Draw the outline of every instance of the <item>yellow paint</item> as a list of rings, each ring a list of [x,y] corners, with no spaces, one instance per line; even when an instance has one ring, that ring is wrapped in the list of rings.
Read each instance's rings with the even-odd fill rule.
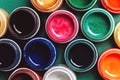
[[[120,47],[120,21],[116,26],[114,32],[114,39],[115,43],[119,46],[117,47]]]
[[[48,8],[52,7],[57,1],[58,0],[37,0],[36,2],[38,3],[40,7],[45,8],[45,9]]]

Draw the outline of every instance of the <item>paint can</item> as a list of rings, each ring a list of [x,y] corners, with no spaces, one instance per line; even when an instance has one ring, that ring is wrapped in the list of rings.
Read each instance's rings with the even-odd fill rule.
[[[10,71],[14,69],[18,66],[21,61],[21,59],[22,55],[21,50],[19,46],[15,41],[11,40],[12,39],[2,38],[4,39],[0,39],[0,53],[1,51],[0,58],[0,71],[6,71],[4,72],[9,71]]]
[[[114,31],[114,40],[118,47],[120,47],[120,36],[119,38],[120,32],[120,22],[118,23],[117,24]]]
[[[74,10],[77,11],[85,11],[90,9],[96,4],[97,0],[66,0],[66,2],[68,5],[69,6]]]
[[[31,68],[35,70],[39,70],[42,71],[47,69],[51,67],[55,61],[57,56],[56,48],[55,47],[51,41],[45,38],[39,37],[31,39],[26,45],[25,45],[23,53],[24,53],[24,58],[26,62]]]
[[[101,2],[104,8],[110,12],[116,14],[120,14],[120,3],[119,5],[120,1],[120,0],[113,0],[115,1],[111,0],[101,0]]]
[[[120,64],[120,49],[114,48],[110,48],[112,49],[109,49],[103,52],[99,58],[98,63],[98,70],[99,74],[104,78],[102,79],[109,80],[119,80],[120,78],[120,74],[119,76],[120,72],[120,68],[119,70]]]
[[[11,33],[15,38],[23,40],[30,39],[36,35],[40,28],[40,18],[36,11],[29,7],[20,7],[16,8],[10,15],[9,22],[9,29]]]
[[[86,38],[92,41],[97,42],[101,42],[107,40],[112,34],[114,30],[115,24],[113,17],[110,13],[103,9],[99,8],[95,8],[93,9],[92,9],[85,13],[82,18],[81,23],[81,28],[82,32]]]
[[[60,10],[53,12],[48,18],[46,22],[46,27],[45,25],[46,31],[46,32],[49,38],[55,42],[58,43],[62,43],[60,44],[65,43],[69,42],[75,38],[79,30],[79,24],[77,19],[74,14],[71,13],[71,12],[64,10]]]
[[[39,74],[30,69],[26,68],[20,68],[16,69],[15,71],[13,71],[11,75],[10,75],[8,80],[42,80],[42,76]]]
[[[96,49],[95,45],[91,42],[85,39],[77,39],[75,40],[68,44],[68,45],[65,50],[64,57],[65,61],[69,68],[73,70],[73,71],[80,72],[84,72],[88,71],[94,67],[97,61],[98,57],[97,49]]]
[[[65,66],[61,65],[63,66],[58,65],[60,66],[55,66],[51,68],[46,72],[45,73],[43,77],[43,80],[77,80],[76,77],[75,73]]]
[[[8,27],[8,19],[9,15],[8,12],[3,9],[0,8],[0,38],[4,36],[7,31]]]
[[[63,0],[31,0],[32,5],[39,11],[44,12],[48,12],[46,13],[51,12],[52,12],[60,8],[63,2]]]

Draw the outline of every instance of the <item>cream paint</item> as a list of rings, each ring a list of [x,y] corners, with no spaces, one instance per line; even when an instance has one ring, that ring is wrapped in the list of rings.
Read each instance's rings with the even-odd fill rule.
[[[117,24],[114,31],[114,40],[118,47],[120,47],[120,22],[118,23]]]
[[[6,10],[0,9],[0,37],[1,37],[6,33],[8,26],[8,18],[9,14],[5,11]]]

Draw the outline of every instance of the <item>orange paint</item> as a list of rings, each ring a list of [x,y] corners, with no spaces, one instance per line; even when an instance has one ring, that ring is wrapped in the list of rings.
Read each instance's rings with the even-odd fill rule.
[[[101,0],[102,3],[105,8],[109,11],[113,13],[120,13],[120,0]]]
[[[120,49],[108,49],[110,50],[105,50],[107,51],[103,52],[99,59],[98,64],[98,70],[101,76],[106,80],[120,80]]]
[[[56,10],[62,5],[63,1],[64,0],[31,0],[32,5],[38,10],[42,12],[52,12]]]
[[[35,0],[36,4],[40,5],[39,6],[39,7],[47,9],[48,8],[52,7],[57,1],[58,0]]]

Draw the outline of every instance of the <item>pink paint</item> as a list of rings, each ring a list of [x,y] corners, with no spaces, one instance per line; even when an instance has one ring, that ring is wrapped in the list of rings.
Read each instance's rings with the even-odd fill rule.
[[[46,31],[49,37],[54,41],[60,43],[65,43],[70,41],[77,35],[79,27],[78,22],[75,16],[70,12],[64,10],[61,10],[57,11],[50,15],[46,23]]]
[[[49,30],[50,29],[49,33],[52,35],[55,35],[53,36],[62,40],[63,39],[69,38],[68,37],[72,34],[74,27],[74,25],[71,19],[72,18],[67,17],[69,16],[62,15],[58,15],[54,17],[53,18],[48,25]]]

